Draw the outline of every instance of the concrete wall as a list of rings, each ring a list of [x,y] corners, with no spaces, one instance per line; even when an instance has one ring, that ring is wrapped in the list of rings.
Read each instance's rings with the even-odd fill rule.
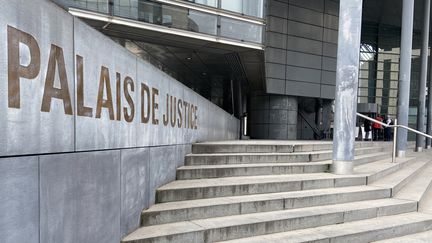
[[[267,0],[267,15],[266,42],[265,56],[266,84],[266,93],[281,94],[330,99],[334,99],[336,73],[336,64],[338,17],[339,0]]]
[[[288,96],[265,94],[253,94],[250,103],[250,110],[251,114],[250,121],[250,135],[252,138],[265,139],[289,139],[293,140],[297,139],[297,119],[298,105],[296,97]]]
[[[0,107],[0,242],[81,242],[119,242],[121,237],[138,227],[140,211],[153,203],[156,188],[175,179],[175,169],[184,163],[184,155],[190,152],[192,142],[208,140],[235,139],[238,135],[238,120],[183,85],[144,61],[138,59],[120,46],[47,0],[28,1],[22,0],[11,1],[0,0]],[[189,110],[183,110],[183,123],[171,125],[163,122],[167,107],[166,94],[193,105],[191,116],[184,116]],[[151,117],[148,122],[141,121],[141,107],[147,116],[147,97],[141,98],[142,84],[158,90],[157,105],[151,104],[150,113],[155,109],[154,116],[159,122],[154,124]],[[110,119],[108,79],[109,77],[113,106],[112,111],[114,119]],[[15,70],[21,77],[14,83],[11,71]],[[77,55],[83,57],[82,74],[80,70]],[[133,80],[132,84],[124,85],[126,76]],[[34,65],[35,71],[28,70],[38,59],[41,65]],[[100,118],[96,116],[99,100],[101,108]],[[13,43],[19,43],[18,49],[10,48]],[[39,57],[33,46],[35,42],[39,50]],[[45,98],[50,98],[51,104],[47,107]],[[82,92],[79,84],[83,79],[84,85]],[[126,121],[126,117],[132,114],[134,118]],[[19,106],[13,105],[17,100],[21,100]],[[67,88],[69,99],[63,94]],[[89,107],[84,112],[78,107]],[[106,66],[105,76],[100,76]],[[18,52],[18,60],[12,56]],[[21,88],[16,92],[17,82]]]

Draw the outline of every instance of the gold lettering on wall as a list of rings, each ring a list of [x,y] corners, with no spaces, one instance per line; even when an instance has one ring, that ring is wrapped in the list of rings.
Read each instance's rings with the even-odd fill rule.
[[[184,128],[188,127],[187,126],[187,121],[186,117],[189,111],[190,112],[189,108],[188,110],[189,104],[189,103],[185,101],[183,101],[184,113],[182,118],[183,120]]]
[[[121,119],[121,74],[117,72],[116,75],[116,118],[119,122]]]
[[[73,115],[72,107],[71,102],[68,84],[66,69],[63,52],[63,49],[55,45],[51,45],[46,77],[44,90],[41,108],[41,111],[46,112],[50,112],[52,98],[62,99],[63,103],[64,109],[65,114]],[[54,86],[56,67],[59,75],[60,84],[60,88],[55,88]]]
[[[128,108],[126,107],[124,107],[124,117],[127,122],[132,122],[134,118],[135,114],[135,108],[133,100],[129,92],[129,90],[128,85],[130,88],[131,92],[134,92],[134,88],[135,86],[133,81],[128,75],[124,80],[124,85],[123,89],[124,91],[124,95],[129,106],[130,110],[130,112],[128,112]]]
[[[150,92],[149,88],[146,84],[142,83],[141,84],[141,122],[144,123],[148,123],[150,118]],[[146,106],[145,104],[145,97],[147,101]],[[146,108],[146,113],[145,110],[145,106]]]
[[[110,120],[114,120],[114,113],[113,106],[111,89],[109,73],[109,69],[106,67],[102,66],[101,69],[99,85],[97,101],[96,114],[96,118],[101,118],[101,114],[102,108],[104,108],[108,109],[109,115]],[[107,98],[105,101],[104,96],[104,89],[106,90],[106,94]]]
[[[194,117],[194,129],[197,130],[198,128],[198,124],[197,126],[198,121],[198,117],[197,112],[198,108],[199,107],[195,106]]]
[[[157,97],[159,93],[159,90],[155,88],[152,88],[152,124],[156,125],[159,124],[159,120],[156,117],[156,111],[158,108]]]
[[[92,117],[93,115],[93,109],[90,107],[86,107],[84,103],[84,84],[83,57],[78,55],[76,57],[76,65],[77,85],[77,115],[79,116]]]
[[[169,121],[169,94],[167,94],[166,97],[166,107],[165,114],[163,114],[163,122],[164,126],[167,126]]]
[[[179,117],[177,119],[177,124],[178,128],[181,128],[182,126],[182,115],[183,103],[181,99],[178,99],[177,107],[178,109]]]
[[[40,50],[37,42],[35,38],[29,34],[19,30],[10,26],[7,26],[8,60],[8,106],[11,108],[20,108],[20,78],[33,79],[37,77],[40,71]],[[20,62],[20,50],[19,46],[20,42],[29,48],[30,54],[30,63],[26,66],[22,66]]]
[[[116,72],[115,94],[111,91],[110,72],[108,67],[98,65],[100,73],[98,87],[97,97],[85,97],[85,94],[91,94],[91,92],[86,93],[84,83],[85,79],[84,58],[80,55],[75,55],[75,71],[76,77],[76,98],[77,116],[101,118],[104,107],[109,116],[104,118],[120,123],[122,119],[131,124],[134,120],[136,110],[141,112],[140,122],[147,124],[151,121],[152,125],[159,125],[159,106],[158,99],[160,92],[157,88],[144,83],[135,83],[131,76],[127,76],[122,80],[122,73]],[[36,79],[40,73],[41,61],[40,49],[36,39],[29,34],[7,25],[8,87],[8,102],[9,108],[20,109],[20,79]],[[51,105],[53,98],[63,101],[64,114],[73,115],[73,110],[67,74],[68,67],[66,65],[63,48],[51,43],[48,56],[46,73],[41,73],[46,76],[40,80],[44,80],[44,86],[40,112],[51,112]],[[198,124],[197,106],[167,92],[162,95],[166,95],[166,105],[163,109],[163,121],[161,125],[189,129],[197,129]],[[96,106],[85,106],[85,99],[96,99]],[[140,102],[134,98],[135,89],[140,89]],[[28,58],[19,47],[23,45],[28,47]],[[29,60],[27,64],[21,64],[25,59]],[[92,114],[95,107],[95,115]],[[59,80],[58,85],[55,78]]]
[[[170,117],[171,125],[173,127],[175,127],[176,123],[177,114],[176,110],[177,98],[172,96],[170,96],[170,115],[171,119]]]

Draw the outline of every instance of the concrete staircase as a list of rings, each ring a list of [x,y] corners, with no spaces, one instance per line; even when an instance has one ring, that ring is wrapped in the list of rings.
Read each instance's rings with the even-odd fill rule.
[[[430,239],[432,227],[432,168],[432,152],[408,153],[408,157],[398,159],[397,163],[391,163],[391,143],[360,142],[356,144],[355,173],[351,175],[335,175],[328,172],[331,164],[332,143],[326,142],[277,141],[251,141],[216,142],[193,144],[192,153],[186,156],[185,166],[177,169],[177,180],[159,188],[156,196],[157,204],[142,212],[141,227],[124,238],[123,242],[295,242],[370,242],[404,236]],[[407,242],[404,237],[398,242]]]

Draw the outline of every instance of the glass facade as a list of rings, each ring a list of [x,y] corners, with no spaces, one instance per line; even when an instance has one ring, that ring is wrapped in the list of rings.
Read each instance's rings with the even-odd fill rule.
[[[229,11],[241,14],[246,16],[250,16],[258,18],[263,18],[264,4],[264,0],[187,0],[188,2],[192,2],[198,4],[205,5],[211,7],[218,8]]]
[[[94,11],[148,23],[205,34],[223,37],[241,41],[261,44],[264,25],[257,24],[228,17],[224,17],[206,12],[153,1],[139,0],[61,0],[68,6]],[[202,0],[198,1],[187,1],[212,7],[220,6],[227,10],[261,18],[263,14],[263,0],[239,1],[229,1],[217,0],[209,1]]]
[[[221,1],[220,8],[226,10],[239,13],[250,16],[261,18],[263,17],[263,0],[219,0]]]
[[[109,10],[108,5],[108,0],[75,0],[71,1],[65,0],[61,0],[61,2],[64,2],[78,8],[81,8],[90,10],[103,13],[108,13]]]
[[[378,25],[364,23],[362,27],[362,42],[360,50],[360,64],[358,98],[358,103],[375,103],[378,105],[380,114],[387,115],[394,118],[397,116],[398,85],[399,73],[400,45],[400,27]],[[410,95],[409,125],[412,127],[416,126],[418,98],[418,86],[420,75],[420,33],[413,33],[413,46],[411,72]]]
[[[205,5],[211,7],[217,8],[218,6],[218,0],[188,0],[186,1],[198,4]]]

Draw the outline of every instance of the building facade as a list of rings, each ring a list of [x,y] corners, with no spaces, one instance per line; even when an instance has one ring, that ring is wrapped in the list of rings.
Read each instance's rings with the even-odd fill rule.
[[[0,167],[0,211],[5,216],[0,218],[0,242],[117,242],[124,236],[138,227],[140,211],[155,203],[155,190],[162,185],[174,180],[176,168],[184,164],[184,155],[190,152],[192,143],[211,140],[226,140],[247,137],[254,139],[331,139],[337,91],[338,57],[338,44],[341,6],[339,0],[211,0],[193,1],[171,0],[62,0],[13,1],[0,0],[0,78]],[[352,51],[359,54],[357,111],[372,116],[379,114],[395,118],[400,114],[399,105],[402,41],[402,0],[363,0],[360,5],[362,13],[360,46]],[[419,98],[422,61],[424,0],[415,0],[410,61],[408,125],[418,128]]]

